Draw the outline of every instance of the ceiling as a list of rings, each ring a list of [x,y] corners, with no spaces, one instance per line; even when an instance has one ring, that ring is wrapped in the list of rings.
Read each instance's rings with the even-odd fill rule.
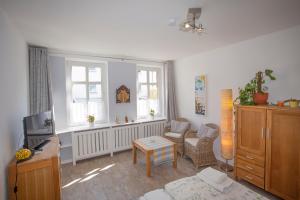
[[[90,53],[103,55],[144,58],[159,60],[177,59],[259,36],[291,27],[300,24],[300,0],[294,0],[84,0],[0,0],[0,6],[7,14],[21,32],[28,43],[46,46],[54,49]],[[180,32],[177,25],[184,20],[189,7],[202,7],[201,22],[207,30],[205,34],[201,36],[191,33]],[[169,25],[170,19],[175,19],[177,24],[173,26]]]

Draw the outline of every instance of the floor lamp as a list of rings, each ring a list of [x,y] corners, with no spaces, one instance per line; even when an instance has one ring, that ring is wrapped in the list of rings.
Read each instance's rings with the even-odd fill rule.
[[[228,164],[228,160],[232,160],[233,158],[233,104],[232,93],[232,89],[225,89],[221,90],[221,128],[220,126],[221,134],[221,156],[226,160],[225,164],[221,165],[221,169],[227,172],[231,171],[234,169]]]

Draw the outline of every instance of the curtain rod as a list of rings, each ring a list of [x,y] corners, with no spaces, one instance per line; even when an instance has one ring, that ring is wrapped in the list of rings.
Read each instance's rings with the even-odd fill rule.
[[[164,64],[167,62],[165,61],[159,61],[143,59],[135,58],[117,57],[111,56],[107,56],[84,53],[74,52],[68,51],[64,51],[52,49],[49,48],[48,50],[49,54],[55,54],[67,56],[75,56],[90,57],[106,59],[118,60],[125,61],[129,61],[146,62],[153,63]]]

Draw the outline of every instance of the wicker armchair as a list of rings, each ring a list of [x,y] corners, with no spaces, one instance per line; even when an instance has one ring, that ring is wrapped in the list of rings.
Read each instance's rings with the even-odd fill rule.
[[[170,127],[165,127],[163,136],[168,139],[177,144],[177,151],[181,156],[182,157],[184,153],[184,139],[185,135],[188,131],[190,128],[190,124],[189,127],[185,133],[181,135],[179,134],[177,135],[181,137],[173,137],[169,135],[169,136],[165,134],[171,132],[171,127],[169,126]],[[187,119],[183,118],[177,118],[176,121],[186,122],[190,122]]]
[[[215,129],[214,135],[211,137],[199,138],[196,130],[189,130],[185,135],[184,149],[185,155],[191,158],[196,168],[201,167],[199,166],[204,166],[217,164],[217,161],[213,151],[213,145],[216,138],[218,137],[219,133],[219,128],[217,125],[208,123],[210,124],[206,124],[206,126],[210,127],[214,129]]]

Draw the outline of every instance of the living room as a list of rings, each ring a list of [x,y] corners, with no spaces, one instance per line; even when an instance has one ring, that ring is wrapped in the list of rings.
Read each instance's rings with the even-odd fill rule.
[[[300,2],[296,0],[257,0],[253,1],[239,0],[219,1],[215,0],[117,1],[74,1],[0,0],[0,46],[1,84],[0,125],[1,129],[0,152],[0,199],[178,199],[300,199],[300,111],[299,107],[300,97],[300,56]]]

